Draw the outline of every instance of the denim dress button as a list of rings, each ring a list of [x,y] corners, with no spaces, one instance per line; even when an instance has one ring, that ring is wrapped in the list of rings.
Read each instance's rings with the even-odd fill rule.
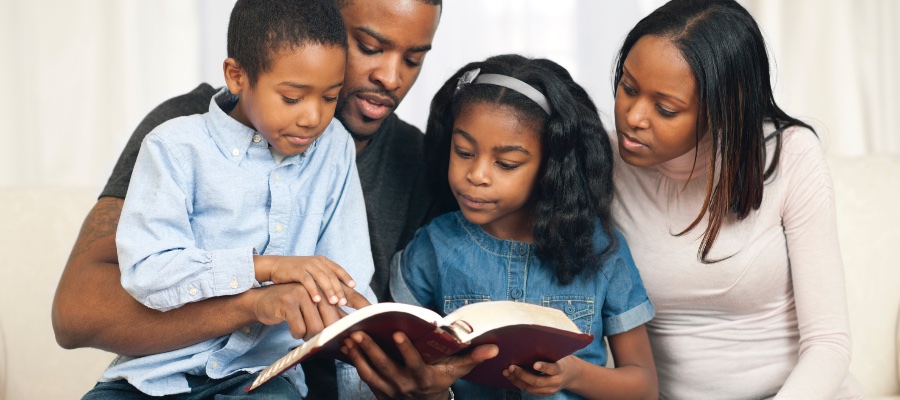
[[[511,293],[513,298],[518,299],[522,297],[522,290],[518,288],[514,288]]]
[[[567,304],[565,307],[565,312],[568,314],[573,314],[575,311],[575,306],[571,304]]]

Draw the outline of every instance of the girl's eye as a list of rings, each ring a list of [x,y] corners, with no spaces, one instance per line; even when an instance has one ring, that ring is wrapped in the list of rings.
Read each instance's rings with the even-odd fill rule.
[[[454,153],[458,156],[462,158],[470,158],[474,155],[461,149],[457,147],[454,147]]]
[[[325,95],[324,100],[329,103],[338,101],[337,100],[337,97],[335,96],[332,97],[326,96]]]
[[[283,97],[283,101],[288,104],[295,104],[300,102],[301,100],[302,99],[287,98],[289,97],[281,96]]]
[[[666,117],[673,117],[677,115],[677,112],[669,110],[661,106],[657,106],[657,109],[660,113],[661,114]]]
[[[636,94],[636,90],[627,85],[623,82],[620,82],[620,86],[626,94],[630,95],[634,95]]]
[[[501,169],[506,170],[513,170],[519,167],[522,164],[514,164],[506,163],[501,161],[497,161],[496,163]]]

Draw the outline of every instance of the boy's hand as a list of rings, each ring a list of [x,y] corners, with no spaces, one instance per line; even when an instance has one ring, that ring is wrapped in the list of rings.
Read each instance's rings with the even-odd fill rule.
[[[337,264],[323,256],[253,256],[256,275],[256,280],[260,282],[271,281],[277,284],[290,283],[301,283],[309,293],[313,302],[319,303],[322,298],[321,289],[330,304],[347,305],[347,299],[342,288],[345,284],[349,289],[355,287],[356,283],[346,271]]]
[[[257,321],[267,325],[273,325],[286,321],[289,325],[291,334],[294,338],[307,340],[320,332],[323,328],[332,324],[347,314],[339,306],[323,302],[313,303],[306,287],[299,283],[287,283],[253,289],[247,293],[253,293],[253,311]],[[369,301],[363,296],[351,288],[346,287],[342,288],[348,295],[348,306],[357,309],[370,305]]]
[[[537,362],[532,366],[535,370],[545,375],[539,375],[531,373],[522,368],[512,365],[502,372],[510,381],[515,386],[532,394],[540,396],[546,396],[552,394],[569,387],[570,383],[577,377],[579,373],[575,356],[571,355],[560,359],[557,363],[541,362]]]

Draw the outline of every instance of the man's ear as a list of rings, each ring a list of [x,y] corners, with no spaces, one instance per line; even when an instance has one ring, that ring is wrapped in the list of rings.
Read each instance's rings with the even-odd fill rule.
[[[235,59],[231,58],[227,58],[223,63],[223,67],[226,84],[230,92],[235,95],[239,95],[243,90],[249,88],[249,79],[241,67]]]

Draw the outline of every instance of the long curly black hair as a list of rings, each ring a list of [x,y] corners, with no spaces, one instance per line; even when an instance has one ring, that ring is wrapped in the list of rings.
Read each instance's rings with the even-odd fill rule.
[[[613,227],[610,208],[613,197],[613,157],[609,140],[595,105],[585,90],[575,82],[563,67],[548,59],[532,59],[517,55],[498,55],[481,62],[470,63],[453,74],[439,90],[432,100],[425,138],[428,163],[428,186],[435,202],[435,215],[459,209],[450,189],[448,179],[451,136],[454,120],[464,105],[480,103],[507,106],[514,110],[521,120],[540,127],[543,157],[536,190],[536,216],[533,231],[537,256],[555,265],[556,275],[562,284],[567,284],[584,271],[596,271],[607,257],[618,249],[618,239]],[[501,74],[521,80],[539,91],[546,97],[551,109],[549,115],[535,102],[517,91],[491,84],[467,84],[457,89],[458,80],[465,72],[478,68],[481,74]],[[608,240],[599,240],[600,246],[595,245],[595,233],[598,223]]]

